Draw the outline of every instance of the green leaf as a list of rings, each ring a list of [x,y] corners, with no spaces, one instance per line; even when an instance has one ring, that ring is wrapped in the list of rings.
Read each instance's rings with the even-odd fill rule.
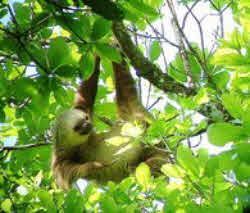
[[[243,132],[243,128],[239,126],[235,126],[231,124],[227,123],[218,123],[210,125],[207,131],[209,142],[215,145],[220,146],[224,146],[226,143],[231,142],[237,142],[242,136]]]
[[[216,85],[219,89],[223,90],[227,88],[226,87],[230,78],[230,76],[228,72],[224,70],[221,71],[220,69],[220,71],[215,73],[216,74],[213,74],[212,79],[213,83],[214,81]]]
[[[198,93],[194,98],[194,102],[199,105],[208,103],[210,99],[209,100],[209,96],[207,88],[201,88],[198,92]]]
[[[219,161],[218,160],[219,164],[219,168],[224,171],[227,171],[234,170],[235,166],[237,166],[238,165],[240,160],[239,159],[238,154],[236,152],[229,150],[231,151],[226,151],[222,153],[217,157]]]
[[[215,176],[216,172],[219,168],[219,161],[217,157],[213,157],[207,161],[205,168],[205,175],[209,177],[211,177]]]
[[[247,162],[245,163],[250,164],[250,157],[249,159],[250,153],[250,143],[245,143],[245,142],[243,143],[235,144],[234,149],[239,157],[239,159],[243,162]]]
[[[101,208],[103,212],[111,213],[115,213],[119,212],[119,209],[116,203],[112,197],[107,195],[105,195],[101,200]]]
[[[193,155],[191,150],[187,147],[183,146],[179,146],[177,150],[177,161],[185,170],[191,174],[196,177],[199,176],[199,169],[197,160]]]
[[[243,162],[236,168],[235,173],[236,171],[236,176],[239,181],[249,181],[250,179],[250,164],[245,164],[247,163]]]
[[[102,57],[106,57],[112,61],[119,63],[121,60],[121,56],[118,50],[115,48],[107,44],[103,43],[98,43],[97,42],[96,47],[98,54],[102,56]]]
[[[223,105],[227,110],[230,114],[231,115],[235,118],[237,118],[241,119],[243,114],[243,117],[245,113],[243,113],[242,100],[239,96],[238,94],[232,93],[226,93],[222,95],[222,101]]]
[[[138,182],[143,188],[145,190],[149,189],[151,181],[151,174],[149,166],[145,163],[142,163],[136,168],[135,175]]]
[[[48,56],[51,68],[54,69],[63,64],[68,64],[72,63],[71,53],[70,49],[68,45],[63,38],[59,37],[58,37],[51,42],[50,47],[48,51]]]
[[[154,8],[158,8],[162,5],[163,1],[164,0],[144,0],[145,3]]]
[[[65,197],[64,208],[64,212],[68,213],[79,212],[83,212],[84,208],[84,202],[83,204],[84,198],[77,190],[73,189],[67,193],[66,199]]]
[[[1,19],[6,15],[8,14],[8,10],[5,8],[1,9],[0,10],[0,19]]]
[[[66,64],[64,65],[63,65],[59,67],[58,66],[58,70],[57,68],[55,72],[58,76],[64,77],[71,78],[75,75],[77,70],[76,67],[75,67],[70,64]]]
[[[20,78],[15,81],[15,85],[16,86],[12,87],[12,91],[14,91],[15,96],[17,99],[18,100],[23,100],[25,98],[30,97],[34,97],[39,94],[38,93],[33,80],[29,78],[23,77],[24,78]]]
[[[185,176],[185,172],[182,168],[177,165],[169,164],[164,164],[161,169],[161,170],[166,176],[171,177],[180,178]]]
[[[179,54],[178,54],[175,59],[175,60],[171,62],[171,66],[170,64],[168,71],[168,74],[175,79],[180,82],[186,82],[187,80],[187,76],[185,72],[182,60]]]
[[[94,65],[95,63],[93,54],[87,53],[88,54],[83,54],[80,60],[80,70],[84,78],[88,78],[93,71],[94,69]]]
[[[5,94],[8,90],[8,82],[4,75],[4,73],[2,69],[0,67],[0,96],[1,98],[4,94],[5,96]]]
[[[11,212],[12,203],[10,199],[6,199],[1,203],[1,207],[4,212]]]
[[[162,49],[160,45],[159,41],[154,41],[153,43],[152,41],[149,52],[151,62],[152,61],[154,61],[158,59],[161,53]]]
[[[0,123],[1,123],[5,122],[5,118],[6,118],[4,110],[0,105]]]
[[[53,200],[52,196],[49,192],[44,190],[40,190],[38,193],[38,198],[39,196],[40,201],[42,204],[46,209],[47,211],[48,209],[50,213],[57,212],[56,209],[56,207]]]
[[[129,4],[133,7],[140,11],[146,15],[151,16],[158,16],[158,12],[153,8],[146,4],[145,4],[143,0],[128,0]]]
[[[88,39],[89,37],[91,32],[91,28],[90,17],[85,15],[81,15],[77,21],[75,22],[76,21],[70,22],[74,24],[73,25],[74,30],[76,30],[78,36],[83,37],[81,38]]]
[[[29,7],[28,5],[27,7],[27,5],[23,3],[15,2],[13,5],[15,13],[15,18],[20,26],[24,28],[25,29],[29,27],[31,16],[31,11]]]
[[[91,36],[92,40],[94,40],[95,41],[100,39],[106,35],[111,29],[111,22],[101,17],[100,17],[96,19],[93,26],[93,30]]]
[[[41,32],[41,36],[45,39],[47,39],[52,35],[53,31],[52,29],[48,28],[43,28],[42,30],[41,28],[40,34]]]

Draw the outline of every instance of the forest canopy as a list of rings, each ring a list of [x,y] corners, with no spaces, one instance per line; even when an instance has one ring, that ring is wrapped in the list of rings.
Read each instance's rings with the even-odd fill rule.
[[[250,208],[250,11],[250,0],[244,0],[96,0],[12,0],[2,0],[0,4],[0,210],[6,212],[162,212],[248,212]],[[101,56],[101,72],[94,112],[94,124],[97,132],[106,132],[109,128],[109,124],[115,122],[117,118],[116,106],[114,102],[114,91],[115,85],[112,70],[112,62],[120,62],[125,57],[135,78],[141,102],[153,116],[154,120],[140,139],[146,146],[154,146],[169,154],[171,160],[160,168],[161,176],[154,177],[146,163],[140,164],[131,175],[118,183],[110,182],[100,186],[92,181],[87,182],[78,181],[70,191],[63,191],[57,187],[51,173],[50,165],[53,142],[53,126],[55,118],[66,109],[71,107],[80,79],[87,79],[92,73],[96,55]],[[128,131],[136,136],[138,128],[128,126]]]

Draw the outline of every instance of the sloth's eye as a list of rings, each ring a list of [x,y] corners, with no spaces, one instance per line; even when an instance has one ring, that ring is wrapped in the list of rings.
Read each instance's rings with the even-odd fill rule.
[[[89,120],[89,116],[87,114],[85,117],[86,120]]]

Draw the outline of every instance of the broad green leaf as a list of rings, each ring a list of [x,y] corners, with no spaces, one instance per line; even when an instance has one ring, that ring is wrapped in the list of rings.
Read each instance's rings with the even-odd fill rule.
[[[72,26],[74,30],[75,31],[76,31],[78,36],[79,36],[85,39],[89,39],[91,32],[91,28],[90,17],[85,15],[81,15],[77,21],[74,21],[70,22],[74,24]]]
[[[5,212],[6,212],[10,213],[11,211],[12,203],[10,199],[5,199],[1,204],[1,209]]]
[[[121,135],[126,136],[133,137],[135,138],[141,136],[144,131],[142,127],[138,125],[134,125],[131,123],[126,123],[122,126],[121,131]]]
[[[170,65],[168,70],[168,74],[175,79],[180,82],[186,82],[187,80],[187,76],[185,72],[182,60],[179,54],[178,54],[175,59],[176,60],[172,61]]]
[[[64,64],[66,65],[63,65],[57,68],[55,72],[58,76],[69,78],[72,77],[77,74],[76,71],[77,71],[76,67],[72,66],[74,65],[68,64]]]
[[[161,169],[161,170],[166,176],[171,177],[180,178],[185,176],[185,172],[182,168],[177,165],[171,164],[164,164]]]
[[[210,99],[208,95],[208,90],[206,88],[202,88],[197,92],[199,93],[195,96],[194,101],[199,105],[208,103]]]
[[[227,151],[222,153],[217,157],[218,159],[219,164],[219,168],[224,171],[227,171],[234,170],[235,166],[237,166],[239,163],[239,158],[237,153],[236,155],[236,152],[229,150],[231,151]]]
[[[190,148],[183,146],[179,146],[177,150],[177,162],[190,174],[194,177],[200,176],[199,175],[199,169],[197,160],[193,155],[191,150],[190,149]]]
[[[87,79],[93,71],[94,69],[94,65],[95,63],[93,54],[87,53],[88,54],[83,54],[80,60],[80,71],[82,74],[85,80],[86,79]]]
[[[150,188],[151,178],[151,174],[149,166],[145,163],[142,163],[136,168],[135,175],[138,182],[143,188],[145,190],[149,189]]]
[[[0,10],[0,19],[1,19],[6,15],[8,14],[8,10],[5,8],[1,9]]]
[[[99,18],[97,18],[94,23],[92,32],[91,36],[92,40],[94,40],[95,41],[100,39],[106,35],[111,29],[111,22],[101,17]]]
[[[62,105],[67,104],[67,103],[71,97],[70,97],[68,92],[61,86],[59,85],[55,85],[55,89],[53,90],[55,99],[56,99],[57,103]]]
[[[109,103],[105,102],[107,103],[101,103],[103,104],[97,103],[95,106],[95,112],[100,116],[107,116],[108,114],[108,118],[113,119],[115,119],[116,115],[116,107],[115,103],[107,102]]]
[[[126,178],[123,180],[122,181],[119,185],[119,188],[123,191],[127,191],[133,187],[135,183],[135,179],[133,177],[130,177]]]
[[[240,54],[237,50],[229,48],[219,48],[216,52],[214,56],[212,61],[214,64],[221,65],[232,70],[236,70],[243,73],[247,73],[248,72],[250,67],[249,66],[250,60],[247,53],[247,55]]]
[[[152,61],[154,61],[158,59],[161,53],[162,49],[160,45],[159,41],[154,41],[153,43],[152,41],[149,52],[151,62]]]
[[[49,37],[52,33],[53,30],[50,28],[46,28],[50,26],[49,25],[51,19],[48,17],[50,17],[50,13],[47,11],[42,11],[36,14],[34,14],[34,10],[35,8],[33,6],[33,12],[32,19],[30,25],[33,26],[38,26],[39,24],[39,28],[37,28],[41,31],[38,31],[42,34],[39,34],[39,36],[42,35],[44,39],[49,38]],[[35,4],[36,3],[32,4],[35,5]]]
[[[205,175],[209,177],[211,177],[215,176],[216,173],[219,168],[219,161],[217,157],[213,157],[207,161],[205,168]]]
[[[63,64],[68,64],[72,63],[71,53],[70,49],[68,45],[63,38],[59,37],[58,37],[51,42],[50,47],[48,51],[48,58],[50,63],[50,67],[53,69],[54,69]]]
[[[173,105],[169,104],[164,108],[164,117],[167,121],[168,120],[170,119],[173,118],[178,115],[178,111]]]
[[[152,137],[161,137],[163,135],[167,134],[167,130],[168,126],[167,122],[164,120],[159,119],[157,120],[152,123],[147,131],[147,134]]]
[[[47,50],[43,49],[41,45],[37,43],[33,42],[34,43],[29,43],[27,46],[28,51],[29,51],[31,55],[32,53],[32,57],[31,58],[29,54],[28,56],[29,56],[31,60],[35,60],[37,62],[35,63],[39,63],[39,65],[41,65],[50,72],[49,68],[48,70],[47,61]]]
[[[0,104],[0,123],[6,122],[5,121],[6,116],[4,110],[1,106]]]
[[[245,164],[247,163],[243,162],[236,168],[235,173],[236,171],[236,176],[239,181],[249,181],[250,177],[250,164]]]
[[[18,100],[23,100],[25,98],[30,97],[34,97],[39,94],[38,93],[37,88],[35,88],[35,83],[32,79],[23,77],[23,78],[18,79],[15,81],[15,85],[16,86],[12,87],[12,91],[13,91],[15,96],[17,99]]]
[[[49,38],[52,34],[53,33],[52,29],[48,28],[43,28],[42,30],[41,28],[40,34],[41,32],[41,36],[45,39]]]
[[[241,119],[243,114],[244,114],[243,111],[242,104],[243,106],[242,100],[239,96],[238,94],[230,93],[224,93],[222,96],[222,101],[223,105],[227,110],[230,114],[231,115],[235,118],[237,118]]]
[[[83,204],[84,198],[76,189],[71,189],[67,194],[67,195],[65,199],[64,206],[64,210],[66,213],[75,212],[83,212],[84,208],[84,202]]]
[[[213,0],[213,4],[211,4],[211,7],[214,9],[218,10],[219,8],[219,10],[223,8],[222,7],[228,3],[229,3],[230,0]],[[215,5],[216,8],[214,8]]]
[[[126,20],[128,20],[134,23],[137,23],[139,21],[142,14],[141,12],[137,10],[127,2],[125,2],[124,1],[123,8],[125,15]]]
[[[157,11],[153,8],[146,4],[145,4],[143,0],[128,0],[129,4],[133,7],[142,12],[146,15],[151,16],[158,16],[158,15]]]
[[[48,192],[44,190],[40,190],[38,193],[38,195],[39,199],[42,204],[46,209],[47,210],[52,213],[55,212],[56,212],[56,207],[54,203],[52,195]]]
[[[21,25],[23,27],[23,31],[26,28],[30,27],[29,26],[30,21],[31,17],[31,12],[30,7],[26,4],[18,2],[15,2],[13,5],[15,13],[15,17],[19,25]]]
[[[112,197],[107,195],[105,195],[101,200],[101,208],[103,212],[114,213],[118,212],[119,210],[119,209],[116,203]]]
[[[154,8],[158,8],[162,5],[163,1],[164,0],[144,0],[145,3]]]
[[[204,148],[202,148],[198,150],[197,155],[198,153],[197,160],[199,165],[200,171],[203,175],[205,168],[205,166],[207,162],[209,159],[209,154],[208,149]]]
[[[215,73],[214,75],[213,73],[212,79],[214,83],[215,81],[215,83],[219,89],[224,90],[225,90],[227,85],[230,78],[229,74],[228,72],[224,70],[220,70],[220,71]]]
[[[0,97],[2,97],[7,92],[8,88],[8,82],[4,75],[4,71],[0,68]]]
[[[220,146],[224,146],[226,143],[231,142],[236,142],[240,139],[242,138],[243,131],[242,127],[233,125],[229,123],[218,123],[210,125],[207,131],[209,142],[215,145]]]
[[[121,60],[121,56],[118,50],[115,48],[107,44],[103,43],[98,43],[97,42],[96,47],[98,54],[111,60],[111,61],[118,62],[118,64]]]
[[[245,163],[250,164],[250,157],[249,159],[250,153],[250,143],[248,143],[242,142],[244,143],[235,144],[234,149],[237,154],[237,155],[242,162],[247,162]]]

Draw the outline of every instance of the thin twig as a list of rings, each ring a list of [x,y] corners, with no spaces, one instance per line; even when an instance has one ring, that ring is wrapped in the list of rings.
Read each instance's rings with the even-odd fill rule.
[[[185,47],[183,40],[183,32],[179,25],[177,14],[173,4],[172,0],[167,0],[167,2],[168,6],[173,18],[172,19],[172,25],[174,29],[175,34],[179,47],[180,45],[179,53],[182,59],[183,63],[184,69],[186,73],[188,81],[188,85],[192,88],[194,85],[194,83],[192,77],[191,67],[189,61],[188,54]]]
[[[147,110],[151,110],[161,99],[162,101],[162,97],[158,97],[147,109]]]
[[[196,0],[192,5],[190,8],[190,10],[188,10],[183,19],[181,28],[183,29],[181,30],[184,30],[187,18],[188,18],[188,16],[190,13],[194,8],[200,1],[201,0]]]
[[[109,118],[102,116],[96,115],[98,119],[107,125],[111,127],[115,125],[115,123],[111,120]]]
[[[148,91],[146,103],[146,108],[148,108],[149,104],[150,97],[151,93],[152,85],[153,84],[149,83]]]
[[[204,34],[203,31],[202,26],[200,21],[193,12],[191,7],[190,9],[187,5],[186,7],[196,22],[198,26],[200,37],[201,46],[203,55],[203,60],[206,61],[205,48]]]
[[[8,151],[19,150],[26,150],[26,149],[38,147],[43,146],[52,145],[52,143],[47,143],[41,142],[43,143],[29,144],[22,145],[12,146],[4,146],[0,149],[0,153],[4,151]]]

